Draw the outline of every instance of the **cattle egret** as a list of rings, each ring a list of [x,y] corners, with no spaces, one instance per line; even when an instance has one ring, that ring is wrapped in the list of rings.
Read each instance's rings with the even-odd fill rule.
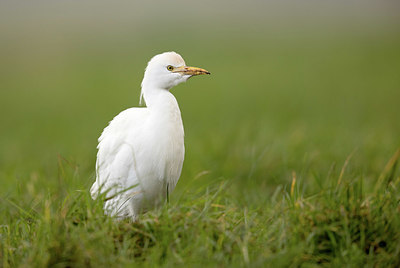
[[[148,63],[141,86],[140,102],[144,99],[147,107],[131,108],[123,111],[115,117],[103,131],[99,139],[96,167],[96,180],[91,188],[91,196],[95,199],[101,194],[105,198],[104,209],[105,214],[119,218],[130,218],[137,220],[139,214],[156,206],[172,192],[175,187],[180,176],[184,158],[184,130],[179,107],[176,99],[170,92],[171,88],[187,80],[191,77],[210,73],[204,69],[193,67],[187,67],[182,57],[174,52],[167,52],[154,56]]]

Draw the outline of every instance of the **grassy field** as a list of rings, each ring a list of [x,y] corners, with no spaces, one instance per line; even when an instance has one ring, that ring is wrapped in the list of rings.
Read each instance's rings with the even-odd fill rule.
[[[150,33],[140,32],[135,37],[117,33],[112,36],[101,35],[41,36],[7,35],[1,44],[0,141],[0,267],[71,267],[136,266],[145,267],[182,265],[195,267],[208,266],[295,267],[299,266],[400,267],[400,174],[399,169],[400,149],[400,36],[398,31],[335,32],[315,31],[294,32],[288,31],[229,29],[223,34],[216,28],[208,32],[200,27],[184,34],[163,32],[150,28]],[[138,223],[116,222],[103,215],[101,200],[93,201],[87,192],[93,182],[97,138],[110,119],[123,109],[137,105],[144,66],[152,56],[167,50],[175,50],[183,55],[187,64],[205,68],[211,72],[211,76],[194,78],[172,90],[181,107],[186,133],[186,156],[181,178],[167,205],[143,215]]]

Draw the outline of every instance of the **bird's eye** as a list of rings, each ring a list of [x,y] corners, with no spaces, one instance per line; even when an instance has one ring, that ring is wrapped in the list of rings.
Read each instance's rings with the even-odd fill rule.
[[[174,70],[174,67],[170,65],[168,65],[167,68],[167,70],[171,71]]]

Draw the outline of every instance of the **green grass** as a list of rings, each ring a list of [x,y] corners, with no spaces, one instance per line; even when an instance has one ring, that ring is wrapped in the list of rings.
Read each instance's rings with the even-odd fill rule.
[[[207,186],[196,188],[188,187],[172,202],[161,209],[147,213],[137,224],[128,221],[116,222],[102,215],[101,202],[92,202],[86,190],[75,190],[65,182],[76,176],[75,169],[65,163],[61,163],[60,192],[45,192],[35,188],[33,181],[27,185],[29,204],[8,196],[4,201],[7,210],[2,213],[8,224],[2,225],[1,255],[3,267],[20,265],[35,266],[96,266],[136,264],[140,266],[165,266],[181,264],[202,266],[207,265],[296,266],[305,264],[316,265],[387,266],[398,267],[400,250],[399,235],[400,219],[398,215],[400,178],[393,176],[394,166],[400,156],[400,150],[388,163],[371,191],[366,190],[363,178],[345,179],[341,171],[339,178],[329,176],[319,191],[311,195],[303,195],[304,187],[294,173],[291,186],[278,186],[273,194],[260,200],[262,204],[247,206],[229,193],[232,183],[220,179]]]
[[[6,40],[2,45],[13,53],[3,53],[5,61],[2,68],[0,154],[0,265],[4,267],[83,266],[172,266],[178,264],[189,266],[211,266],[292,267],[303,266],[400,267],[400,186],[399,161],[400,39],[396,35],[383,32],[378,34],[276,34],[243,33],[239,39],[235,34],[221,35],[216,31],[210,33],[200,32],[170,39],[169,47],[165,47],[163,36],[150,36],[141,41],[127,37],[118,36],[111,40],[99,37],[71,39],[62,45],[43,50],[42,43],[28,51]],[[124,108],[137,105],[139,98],[139,86],[145,64],[157,52],[173,49],[182,54],[188,64],[206,68],[213,74],[208,77],[194,78],[173,90],[181,106],[185,126],[187,153],[181,178],[169,204],[143,215],[138,223],[116,222],[103,215],[101,200],[91,201],[88,190],[94,179],[94,169],[96,140],[107,121]]]

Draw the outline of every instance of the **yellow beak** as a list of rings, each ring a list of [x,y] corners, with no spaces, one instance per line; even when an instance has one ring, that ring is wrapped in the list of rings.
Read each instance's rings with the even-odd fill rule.
[[[174,69],[173,72],[180,73],[184,75],[189,75],[193,76],[200,75],[209,74],[211,73],[206,70],[201,68],[193,67],[182,66]]]

